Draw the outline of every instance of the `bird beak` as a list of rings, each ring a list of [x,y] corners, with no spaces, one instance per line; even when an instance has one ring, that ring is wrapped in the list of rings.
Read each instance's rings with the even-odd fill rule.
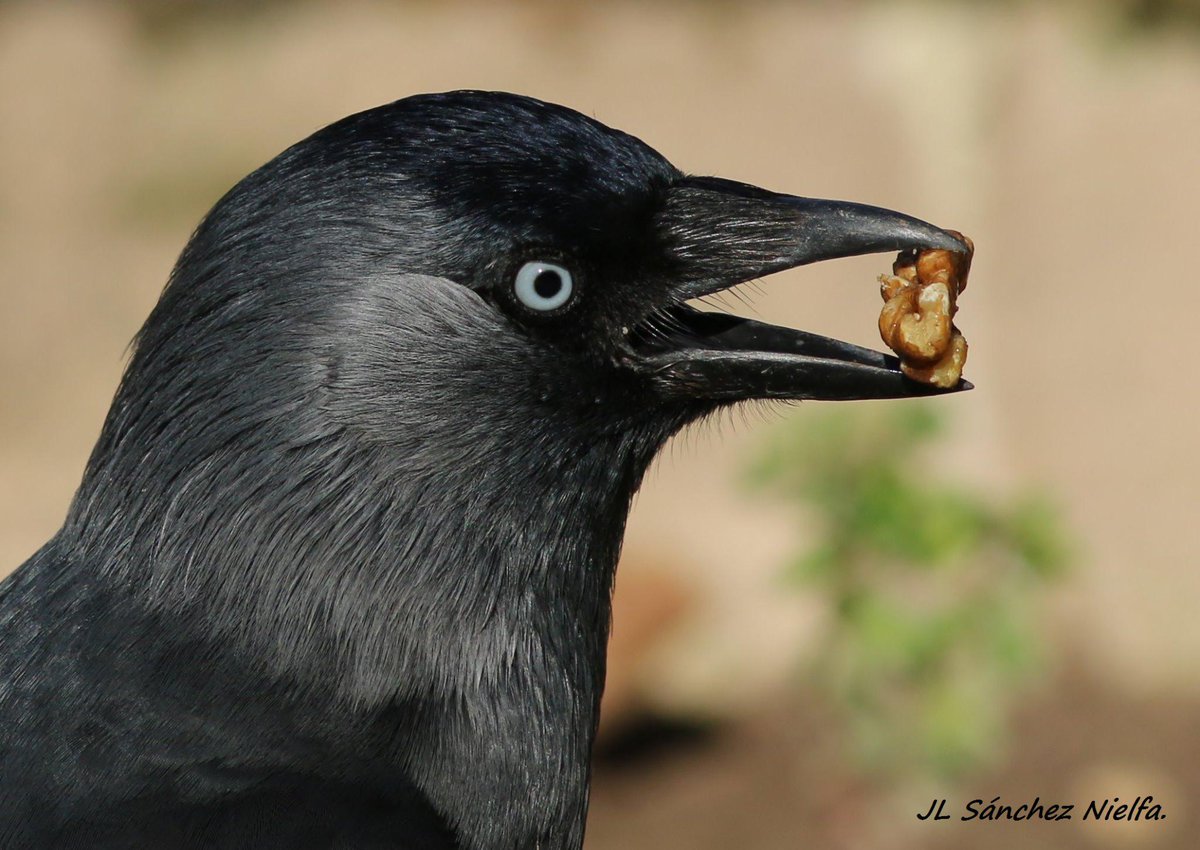
[[[898,358],[814,334],[721,314],[697,311],[682,302],[778,271],[826,259],[915,248],[967,251],[960,239],[924,221],[893,211],[859,204],[782,195],[752,186],[716,178],[685,178],[672,186],[656,222],[660,239],[666,247],[673,305],[655,314],[636,328],[632,338],[641,365],[666,393],[721,402],[760,398],[842,400],[909,397],[972,389],[966,380],[945,391],[910,380],[901,373]]]

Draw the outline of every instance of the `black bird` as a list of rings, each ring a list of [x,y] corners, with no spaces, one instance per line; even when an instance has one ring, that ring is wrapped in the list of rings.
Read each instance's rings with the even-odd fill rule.
[[[682,426],[741,400],[897,398],[930,392],[901,376],[894,358],[812,334],[690,308],[685,301],[806,262],[911,247],[963,248],[955,238],[925,222],[878,208],[782,195],[728,180],[685,175],[641,141],[568,109],[517,95],[469,91],[412,97],[343,119],[293,146],[237,184],[199,224],[143,329],[62,530],[0,586],[0,848],[471,848],[580,848],[587,808],[590,754],[605,671],[611,586],[630,500],[655,452]]]

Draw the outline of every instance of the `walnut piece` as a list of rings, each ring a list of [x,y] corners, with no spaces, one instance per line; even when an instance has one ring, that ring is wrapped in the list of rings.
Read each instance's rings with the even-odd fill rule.
[[[970,249],[966,254],[944,250],[903,251],[893,264],[893,274],[880,276],[881,294],[885,303],[879,318],[879,327],[882,339],[900,358],[902,372],[913,380],[943,388],[950,388],[958,384],[967,355],[967,343],[952,321],[957,311],[957,298],[965,288],[973,252],[972,241],[958,232],[949,231],[963,240]]]

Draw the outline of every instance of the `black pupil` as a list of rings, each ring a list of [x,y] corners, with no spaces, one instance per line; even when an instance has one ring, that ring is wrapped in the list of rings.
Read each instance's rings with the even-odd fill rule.
[[[536,277],[533,283],[533,287],[538,296],[544,299],[550,299],[558,295],[562,289],[563,283],[561,276],[557,271],[549,270],[542,270]]]

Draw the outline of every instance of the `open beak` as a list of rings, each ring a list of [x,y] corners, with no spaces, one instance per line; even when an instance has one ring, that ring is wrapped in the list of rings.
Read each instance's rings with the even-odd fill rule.
[[[872,253],[928,248],[967,251],[961,240],[939,228],[898,212],[859,204],[782,195],[749,185],[716,178],[685,178],[672,186],[657,221],[659,236],[667,251],[672,305],[651,315],[634,330],[633,341],[640,365],[665,392],[720,402],[758,398],[842,400],[909,397],[972,389],[967,380],[950,389],[938,389],[909,379],[901,373],[898,358],[814,334],[732,316],[695,310],[682,302],[782,270],[822,260]]]

